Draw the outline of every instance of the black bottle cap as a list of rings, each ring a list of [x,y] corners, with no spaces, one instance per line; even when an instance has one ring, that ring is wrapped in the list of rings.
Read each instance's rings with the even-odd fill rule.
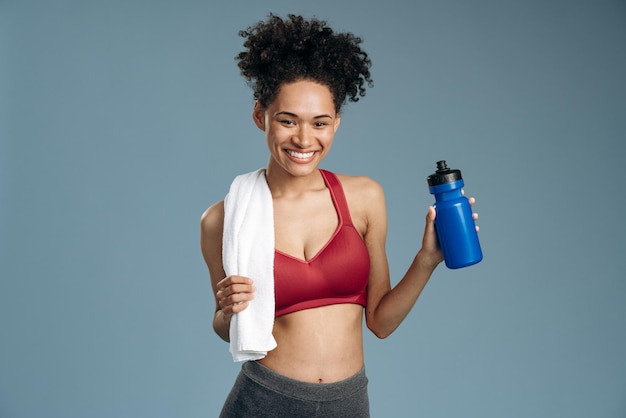
[[[460,170],[456,169],[449,169],[446,164],[446,160],[442,160],[437,162],[437,168],[436,172],[429,176],[427,179],[429,187],[435,186],[443,184],[451,183],[462,179]]]

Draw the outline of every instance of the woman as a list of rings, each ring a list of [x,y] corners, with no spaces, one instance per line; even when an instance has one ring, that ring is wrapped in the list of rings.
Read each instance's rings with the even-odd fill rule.
[[[362,323],[364,314],[367,327],[379,338],[386,338],[398,327],[413,306],[437,265],[443,260],[434,229],[435,211],[431,206],[428,210],[422,244],[406,274],[392,290],[385,250],[386,230],[386,212],[383,191],[371,178],[329,173],[317,168],[331,148],[334,135],[340,125],[340,107],[347,101],[356,101],[365,94],[365,84],[371,85],[369,56],[359,47],[361,40],[349,33],[335,33],[322,21],[290,15],[286,20],[270,14],[268,19],[240,33],[247,49],[238,55],[238,66],[253,88],[256,101],[252,114],[253,121],[265,134],[270,156],[265,174],[273,205],[275,251],[274,270],[276,314],[272,331],[278,346],[259,360],[246,362],[222,410],[222,416],[324,416],[369,416],[367,381],[364,370]],[[222,258],[222,239],[225,213],[223,200],[208,208],[201,219],[201,247],[209,270],[216,303],[213,329],[224,341],[229,341],[229,328],[233,315],[248,309],[255,296],[254,278],[225,274]]]

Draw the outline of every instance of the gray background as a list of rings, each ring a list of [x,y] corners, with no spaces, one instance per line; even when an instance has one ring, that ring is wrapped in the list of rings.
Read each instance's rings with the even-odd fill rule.
[[[464,172],[467,193],[477,197],[484,262],[456,272],[439,267],[413,311],[395,334],[382,342],[368,334],[365,339],[372,412],[375,417],[626,417],[626,285],[624,168],[626,120],[626,3],[622,1],[254,1],[0,1],[0,417],[215,417],[239,369],[211,328],[213,304],[208,276],[199,251],[199,217],[206,207],[223,197],[233,176],[265,166],[268,158],[262,135],[251,122],[252,97],[232,58],[242,47],[237,32],[272,12],[315,14],[337,28],[361,35],[374,63],[375,86],[360,103],[347,105],[333,150],[322,166],[340,173],[369,175],[385,187],[389,214],[388,249],[394,284],[403,273],[419,246],[427,206],[433,202],[424,181],[440,158]]]

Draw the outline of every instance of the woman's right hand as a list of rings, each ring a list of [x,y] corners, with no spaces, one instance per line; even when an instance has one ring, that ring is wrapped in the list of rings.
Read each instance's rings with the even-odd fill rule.
[[[233,314],[240,312],[248,307],[250,302],[254,297],[255,288],[251,279],[246,277],[233,275],[225,278],[217,283],[216,299],[218,306],[226,320],[230,320]]]

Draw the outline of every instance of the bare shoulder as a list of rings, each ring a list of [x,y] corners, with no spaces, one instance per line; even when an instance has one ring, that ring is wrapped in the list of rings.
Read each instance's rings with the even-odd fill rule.
[[[221,237],[223,229],[224,215],[224,201],[219,201],[208,208],[202,215],[200,221],[201,227],[201,231],[203,236],[219,236]]]
[[[362,201],[367,203],[384,202],[384,193],[383,189],[379,183],[371,178],[366,176],[353,176],[342,174],[337,174],[348,200],[356,202]]]
[[[366,176],[353,176],[336,174],[341,183],[347,200],[352,220],[362,236],[366,236],[374,225],[380,225],[384,226],[386,223],[386,210],[384,192],[380,184],[376,181]]]
[[[201,231],[200,232],[200,244],[203,257],[208,267],[212,283],[214,285],[225,276],[221,259],[223,226],[224,216],[224,207],[223,200],[212,205],[202,214],[200,222]]]

